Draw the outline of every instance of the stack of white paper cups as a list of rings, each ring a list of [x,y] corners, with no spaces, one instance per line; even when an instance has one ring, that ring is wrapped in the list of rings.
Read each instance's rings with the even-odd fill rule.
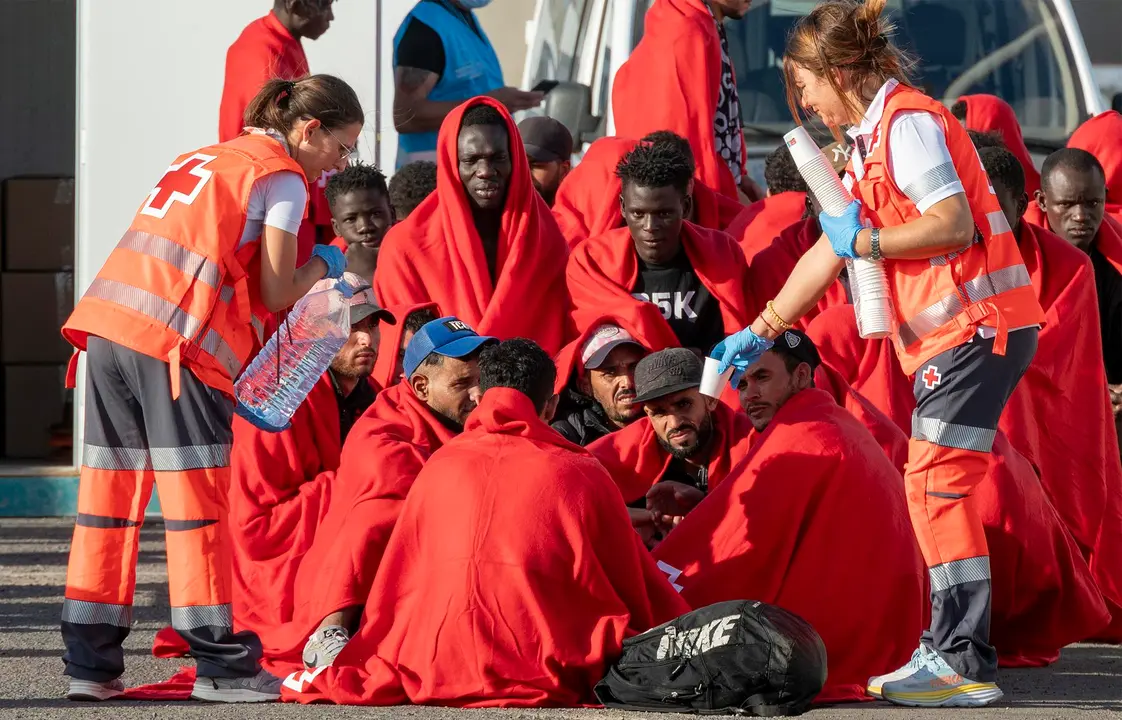
[[[895,317],[890,295],[886,271],[882,261],[873,261],[866,258],[846,260],[859,333],[864,338],[884,338],[893,334]],[[853,199],[831,164],[803,127],[798,126],[783,137],[801,175],[825,212],[835,216],[840,215]]]

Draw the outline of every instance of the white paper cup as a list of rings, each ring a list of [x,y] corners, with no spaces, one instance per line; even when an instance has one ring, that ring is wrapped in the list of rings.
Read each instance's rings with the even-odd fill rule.
[[[723,374],[718,372],[720,362],[717,358],[706,357],[704,361],[703,372],[699,391],[704,395],[714,398],[720,398],[735,369],[731,364]]]

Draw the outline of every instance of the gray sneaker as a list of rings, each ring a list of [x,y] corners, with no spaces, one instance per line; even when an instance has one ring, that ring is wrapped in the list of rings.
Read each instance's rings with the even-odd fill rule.
[[[207,677],[198,677],[195,682],[191,698],[208,702],[239,703],[271,702],[279,700],[282,680],[262,668],[256,676],[231,678]]]
[[[66,698],[72,701],[103,701],[122,695],[126,689],[120,679],[103,682],[84,680],[71,677],[69,681],[69,686]]]
[[[331,625],[317,630],[309,638],[303,651],[302,658],[306,667],[313,668],[331,665],[350,638],[345,628],[335,625]]]

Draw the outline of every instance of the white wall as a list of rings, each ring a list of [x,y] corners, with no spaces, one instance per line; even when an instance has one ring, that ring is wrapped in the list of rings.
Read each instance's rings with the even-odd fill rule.
[[[271,9],[270,0],[192,0],[188,2],[161,0],[78,0],[78,116],[76,292],[83,293],[128,225],[139,204],[172,161],[181,153],[215,142],[226,50],[248,23]],[[392,76],[389,71],[393,32],[413,3],[408,0],[350,0],[334,4],[335,23],[317,42],[304,42],[312,71],[337,74],[352,84],[369,115],[360,146],[363,158],[392,168],[396,143],[388,110],[392,101]],[[51,125],[44,123],[44,133],[20,133],[16,139],[25,153],[53,153],[60,143],[65,149],[71,138],[50,136]],[[378,69],[384,67],[382,157],[375,158],[375,91]],[[65,5],[65,0],[15,0],[16,9],[32,14],[31,6]],[[382,63],[377,56],[375,31],[379,7],[382,13]],[[76,448],[81,448],[82,387],[78,388]],[[19,61],[9,60],[8,69],[30,65],[36,53],[31,49]],[[20,29],[4,24],[0,41]],[[55,20],[68,23],[64,12]]]

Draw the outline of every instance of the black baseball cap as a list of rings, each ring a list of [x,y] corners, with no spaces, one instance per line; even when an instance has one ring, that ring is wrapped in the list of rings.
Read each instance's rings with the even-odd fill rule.
[[[813,372],[821,363],[820,355],[815,345],[806,333],[794,328],[785,331],[776,338],[770,350],[780,355],[793,357],[801,363],[807,363]]]
[[[541,163],[570,160],[573,150],[573,139],[566,126],[553,118],[542,116],[535,116],[524,119],[518,126],[525,151],[531,162]]]
[[[702,376],[702,362],[693,351],[683,348],[670,348],[651,354],[639,361],[635,370],[635,388],[636,396],[633,402],[640,403],[646,402],[687,389],[700,387]]]

